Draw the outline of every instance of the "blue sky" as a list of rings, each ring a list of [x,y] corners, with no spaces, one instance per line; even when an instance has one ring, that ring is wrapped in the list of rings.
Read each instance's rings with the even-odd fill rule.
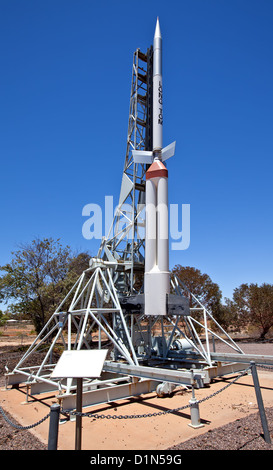
[[[177,264],[193,266],[208,274],[220,287],[224,297],[232,297],[233,289],[244,282],[272,283],[273,265],[272,175],[273,171],[273,2],[269,0],[211,0],[127,1],[123,0],[96,2],[89,0],[0,0],[0,119],[1,197],[0,266],[10,261],[12,252],[20,243],[29,242],[36,237],[61,238],[62,243],[97,254],[98,243],[82,237],[82,207],[90,202],[104,205],[104,195],[113,195],[117,204],[125,155],[133,53],[138,47],[144,52],[152,43],[156,19],[159,15],[163,40],[164,146],[176,140],[176,155],[168,162],[170,203],[191,205],[191,243],[187,250],[170,252],[170,268]]]

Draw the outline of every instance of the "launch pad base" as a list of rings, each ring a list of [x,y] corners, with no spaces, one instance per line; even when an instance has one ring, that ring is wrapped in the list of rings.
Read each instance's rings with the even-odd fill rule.
[[[182,387],[186,389],[193,387],[202,388],[209,385],[213,379],[245,370],[246,364],[253,360],[258,364],[273,365],[273,357],[269,356],[236,354],[212,353],[214,358],[213,365],[207,366],[197,354],[194,360],[185,360],[183,364],[176,361],[154,361],[149,365],[133,365],[123,362],[105,361],[101,378],[97,379],[83,379],[83,407],[90,407],[101,404],[114,402],[118,400],[127,399],[154,392],[160,397],[172,394],[178,388]],[[60,403],[63,410],[70,411],[76,408],[76,379],[70,379],[69,386],[61,381],[54,381],[50,378],[56,365],[50,364],[44,370],[44,375],[38,380],[30,380],[37,372],[38,366],[26,368],[6,374],[6,385],[14,387],[27,387],[27,397],[48,393],[56,393],[56,398]]]
[[[213,317],[197,299],[194,307],[190,308],[188,315],[146,316],[131,309],[122,308],[110,268],[106,265],[101,265],[85,271],[52,316],[43,330],[26,352],[13,370],[6,374],[6,385],[17,386],[22,385],[27,387],[27,393],[33,395],[50,392],[56,393],[64,409],[73,409],[76,398],[76,382],[71,378],[59,379],[52,377],[55,366],[53,358],[55,348],[65,351],[80,351],[84,349],[109,349],[102,371],[101,379],[85,378],[83,382],[83,393],[84,407],[148,393],[155,391],[160,396],[171,393],[177,387],[205,387],[216,377],[244,370],[245,364],[250,360],[223,329],[218,325],[217,333],[211,329],[214,321]],[[212,352],[212,339],[219,339],[232,349],[233,353],[226,356]],[[38,366],[28,366],[31,355],[41,349],[45,349],[45,355]],[[185,300],[187,292],[182,295],[182,287],[177,279],[172,279],[172,286],[179,303],[181,298]],[[250,359],[273,364],[273,358],[255,357]]]

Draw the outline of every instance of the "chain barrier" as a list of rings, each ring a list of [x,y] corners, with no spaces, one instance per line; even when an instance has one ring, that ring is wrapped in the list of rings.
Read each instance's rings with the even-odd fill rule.
[[[141,414],[131,415],[108,415],[89,412],[81,412],[72,410],[65,410],[61,409],[60,413],[67,417],[67,415],[76,416],[87,417],[97,419],[134,419],[155,417],[178,412],[188,408],[192,405],[190,403],[180,407],[163,411],[152,413]],[[36,427],[50,417],[50,411],[46,416],[35,423],[31,425],[23,426],[17,424],[12,422],[4,411],[0,405],[0,412],[5,420],[12,426],[18,429],[23,430],[27,430]],[[250,365],[236,377],[233,380],[217,391],[208,396],[203,398],[195,401],[199,404],[204,402],[217,395],[227,389],[244,375],[251,369],[251,365]],[[268,366],[259,365],[259,367],[272,370],[273,368]]]
[[[89,412],[69,411],[61,410],[61,414],[68,415],[86,417],[97,419],[130,419],[147,418],[159,416],[174,413],[188,408],[192,405],[189,402],[189,404],[173,409],[152,413],[132,415],[107,415]],[[208,396],[196,401],[199,404],[217,395],[229,387],[243,376],[252,367],[250,366],[243,371],[234,379],[226,385],[219,390],[215,392]]]
[[[50,414],[50,412],[43,418],[37,422],[31,425],[26,426],[22,426],[12,422],[6,414],[1,406],[0,407],[0,412],[5,420],[7,422],[13,427],[17,429],[23,430],[27,430],[33,428],[37,426],[49,418]]]
[[[260,369],[260,368],[268,370],[273,370],[273,367],[268,365],[256,364],[257,368]]]

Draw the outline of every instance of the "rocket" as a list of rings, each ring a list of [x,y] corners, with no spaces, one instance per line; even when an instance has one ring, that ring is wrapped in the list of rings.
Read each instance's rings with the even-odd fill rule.
[[[175,142],[164,148],[163,147],[163,98],[162,75],[162,39],[158,17],[157,19],[153,45],[153,150],[149,151],[133,150],[132,152],[135,163],[142,163],[151,164],[146,173],[146,199],[145,203],[146,209],[145,252],[145,270],[144,281],[145,315],[166,315],[168,311],[168,298],[170,290],[169,251],[168,197],[168,171],[163,162],[175,154]]]

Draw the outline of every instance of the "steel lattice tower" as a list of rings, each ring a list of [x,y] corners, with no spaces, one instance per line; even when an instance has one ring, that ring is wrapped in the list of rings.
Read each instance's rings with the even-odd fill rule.
[[[145,201],[145,175],[148,165],[135,163],[132,154],[132,150],[150,150],[152,145],[152,45],[145,54],[138,49],[134,52],[133,62],[128,127],[126,153],[118,205],[108,236],[103,238],[98,253],[98,258],[118,263],[114,279],[114,283],[119,293],[123,295],[136,292],[135,283],[136,274],[142,275],[144,271],[145,245],[144,229],[145,225],[144,217]]]
[[[51,378],[55,365],[52,359],[55,346],[60,345],[65,351],[109,347],[109,354],[104,364],[102,377],[97,380],[86,378],[83,386],[85,406],[92,405],[157,390],[170,391],[177,385],[192,385],[193,381],[199,386],[203,386],[216,376],[244,369],[243,352],[217,322],[197,298],[174,276],[170,276],[171,294],[178,302],[179,312],[174,308],[165,316],[145,316],[138,299],[143,299],[142,286],[145,258],[144,219],[142,212],[145,207],[145,176],[148,164],[134,162],[132,151],[152,151],[152,138],[153,46],[144,54],[138,49],[134,52],[125,161],[122,177],[119,202],[109,235],[102,239],[97,257],[91,259],[89,268],[85,270],[63,300],[40,333],[13,370],[7,374],[7,382],[12,385],[25,383],[32,394],[57,390],[59,399],[63,404],[64,409],[74,409],[76,383],[70,378],[63,382]],[[218,364],[219,355],[211,350],[210,338],[217,338],[230,347],[233,352],[226,364]],[[42,346],[47,348],[45,356],[37,366],[27,366],[28,358]],[[129,304],[134,296],[137,300],[137,304]],[[217,333],[212,330],[213,325],[217,327]],[[184,301],[186,310],[180,308]],[[192,305],[189,309],[189,297]]]

